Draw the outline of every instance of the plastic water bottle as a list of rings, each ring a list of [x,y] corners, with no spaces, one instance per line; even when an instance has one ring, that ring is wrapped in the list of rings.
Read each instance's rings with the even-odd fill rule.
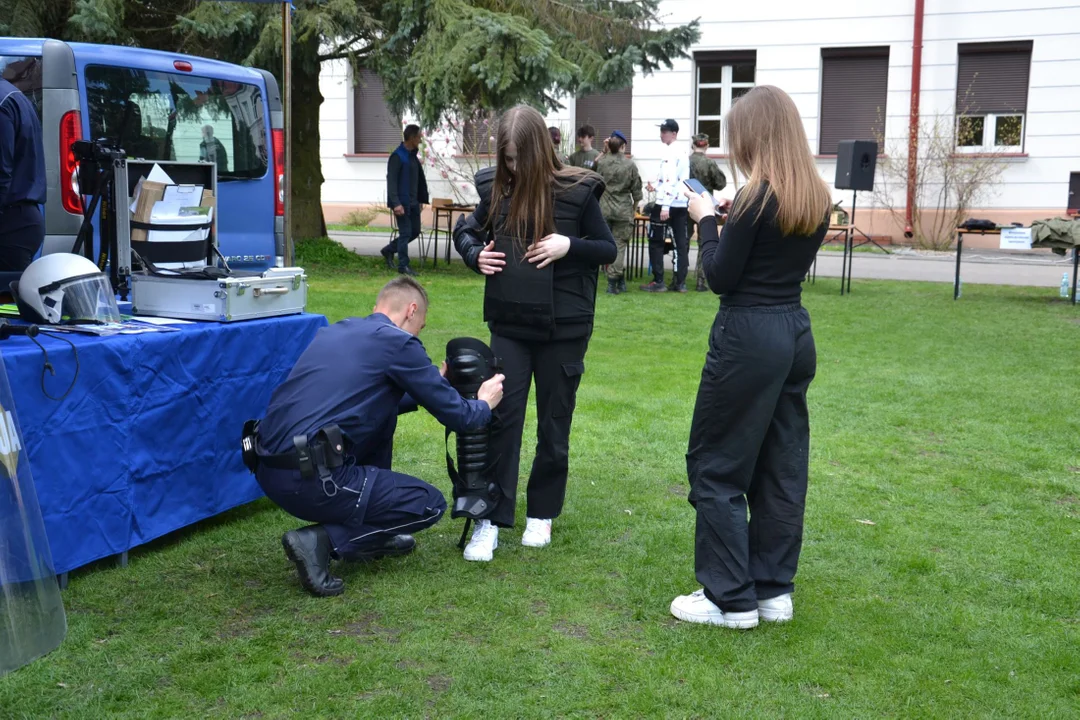
[[[1068,273],[1064,271],[1060,286],[1059,294],[1061,298],[1068,298],[1070,294],[1070,287]]]

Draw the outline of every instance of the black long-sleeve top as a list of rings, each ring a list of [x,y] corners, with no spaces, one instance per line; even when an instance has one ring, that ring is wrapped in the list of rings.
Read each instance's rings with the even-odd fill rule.
[[[803,281],[827,232],[826,213],[822,217],[822,224],[812,235],[784,235],[777,221],[778,203],[772,196],[758,219],[760,200],[749,203],[746,208],[730,218],[719,235],[715,217],[703,218],[699,224],[700,249],[704,271],[710,288],[720,296],[723,305],[738,306],[782,305],[800,302]]]

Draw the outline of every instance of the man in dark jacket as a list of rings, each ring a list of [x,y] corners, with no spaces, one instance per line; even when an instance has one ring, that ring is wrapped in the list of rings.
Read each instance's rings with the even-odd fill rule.
[[[10,82],[0,78],[0,271],[23,271],[30,263],[44,241],[45,228],[40,208],[46,202],[46,177],[41,123],[30,100]]]
[[[464,399],[445,378],[446,367],[435,368],[417,336],[425,325],[428,302],[425,290],[412,278],[398,276],[389,281],[380,292],[372,314],[364,318],[348,318],[319,331],[284,382],[272,394],[267,412],[257,429],[259,463],[255,475],[266,496],[291,515],[316,524],[285,533],[282,540],[287,556],[295,563],[304,589],[319,597],[341,594],[345,583],[330,573],[330,558],[359,561],[410,553],[416,545],[410,534],[435,524],[447,508],[442,492],[420,479],[391,469],[393,445],[398,415],[424,407],[453,432],[461,432],[485,426],[501,399],[503,375],[496,375],[480,386],[476,399]],[[312,472],[310,478],[294,466],[298,435],[316,460],[319,455],[320,432],[335,427],[340,433],[342,462],[336,468]]]
[[[388,205],[394,212],[398,228],[398,237],[381,250],[388,268],[393,269],[392,258],[396,249],[398,257],[398,271],[404,274],[417,275],[409,266],[408,244],[417,238],[421,231],[421,207],[430,202],[425,175],[418,158],[418,150],[421,140],[420,128],[416,125],[409,125],[404,129],[403,142],[391,155],[388,161],[387,182],[387,193]]]

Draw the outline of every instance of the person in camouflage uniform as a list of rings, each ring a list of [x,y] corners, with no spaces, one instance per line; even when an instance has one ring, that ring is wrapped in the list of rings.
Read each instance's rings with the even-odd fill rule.
[[[699,181],[710,193],[724,189],[727,183],[726,177],[715,162],[707,157],[706,153],[709,147],[710,137],[706,134],[697,134],[692,139],[693,152],[690,157],[690,177]],[[695,270],[696,276],[696,291],[703,292],[708,289],[702,268],[702,255],[700,251],[700,236]],[[695,224],[690,220],[689,233],[692,237],[696,230]]]
[[[596,170],[605,180],[606,189],[600,200],[600,207],[616,241],[618,250],[615,262],[608,266],[608,294],[618,294],[626,291],[624,272],[627,247],[633,233],[635,211],[643,196],[641,178],[636,164],[625,156],[626,138],[620,131],[615,131],[606,142],[607,152],[597,161]]]
[[[590,125],[584,125],[577,130],[577,141],[580,148],[568,158],[568,165],[595,171],[595,166],[600,156],[600,152],[593,148],[593,144],[595,136],[595,129]]]

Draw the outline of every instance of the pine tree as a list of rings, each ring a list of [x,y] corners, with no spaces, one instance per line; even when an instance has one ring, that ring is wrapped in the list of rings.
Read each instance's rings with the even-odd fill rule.
[[[663,27],[658,16],[659,0],[294,0],[293,37],[293,152],[292,225],[295,238],[325,234],[320,198],[323,179],[319,159],[319,70],[321,61],[347,58],[357,67],[371,68],[383,78],[388,103],[395,111],[412,111],[430,126],[449,114],[468,117],[479,111],[499,111],[521,102],[544,110],[558,108],[557,96],[618,90],[629,86],[637,70],[648,73],[671,65],[698,37],[697,21],[679,27]],[[9,34],[50,34],[60,27],[59,37],[178,51],[266,68],[280,77],[282,36],[281,5],[189,0],[0,0],[0,17],[12,17]],[[66,25],[56,19],[57,12],[71,13]]]

